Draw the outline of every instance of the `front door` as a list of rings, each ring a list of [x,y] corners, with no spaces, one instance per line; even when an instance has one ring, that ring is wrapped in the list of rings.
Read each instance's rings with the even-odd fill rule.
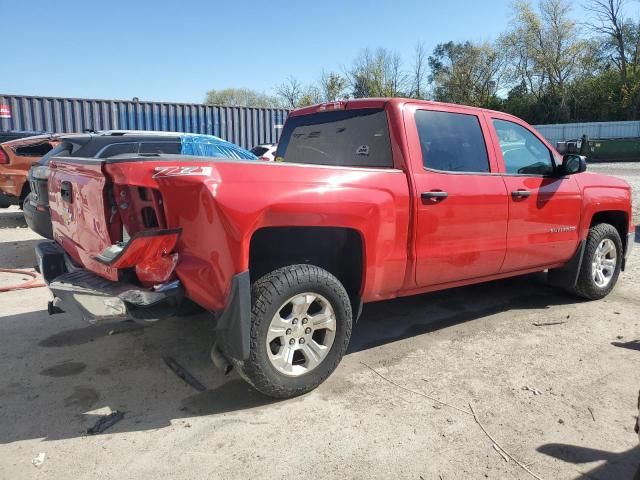
[[[486,125],[483,118],[464,108],[435,107],[427,109],[418,107],[405,110],[407,125],[415,124],[416,129],[408,128],[407,132],[412,159],[414,186],[417,199],[415,240],[416,286],[420,288],[492,275],[498,273],[506,252],[506,234],[508,209],[506,188],[501,176],[492,172],[496,164],[485,139]]]
[[[490,121],[494,128],[495,143],[499,144],[499,156],[503,157],[504,173],[504,180],[509,196],[509,217],[507,241],[507,253],[501,271],[508,272],[562,263],[570,259],[574,253],[579,242],[578,233],[582,202],[579,188],[574,178],[570,176],[559,176],[555,173],[557,169],[552,151],[526,126],[505,118],[491,118]]]

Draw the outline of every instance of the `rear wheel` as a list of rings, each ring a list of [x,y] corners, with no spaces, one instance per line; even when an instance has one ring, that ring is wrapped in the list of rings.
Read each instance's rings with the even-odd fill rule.
[[[285,267],[271,272],[254,283],[252,287],[251,339],[249,359],[240,366],[240,374],[261,393],[278,398],[288,398],[305,393],[317,387],[334,371],[345,352],[351,335],[352,315],[350,300],[343,286],[332,274],[318,267],[304,264]]]
[[[572,292],[587,299],[595,300],[600,299],[609,294],[616,284],[620,272],[623,255],[622,241],[616,228],[609,224],[602,223],[591,227],[587,239],[581,267],[576,285]]]

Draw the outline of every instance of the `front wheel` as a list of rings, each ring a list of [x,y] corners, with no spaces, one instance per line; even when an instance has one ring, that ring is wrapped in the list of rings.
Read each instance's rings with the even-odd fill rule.
[[[576,285],[572,292],[584,298],[594,300],[601,299],[610,293],[617,281],[620,272],[623,256],[622,241],[616,228],[609,224],[603,223],[591,227],[587,238],[581,267]]]
[[[303,394],[317,387],[334,371],[345,352],[349,342],[352,328],[352,315],[351,304],[346,291],[340,281],[327,271],[316,266],[303,264],[284,267],[265,275],[252,285],[251,335],[249,359],[238,366],[242,376],[260,392],[276,398],[288,398]]]

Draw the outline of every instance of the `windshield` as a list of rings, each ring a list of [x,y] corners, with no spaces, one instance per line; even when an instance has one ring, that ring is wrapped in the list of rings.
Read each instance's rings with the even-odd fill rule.
[[[276,155],[276,161],[280,162],[355,167],[393,167],[386,113],[381,109],[360,109],[326,112],[290,117],[285,124]]]

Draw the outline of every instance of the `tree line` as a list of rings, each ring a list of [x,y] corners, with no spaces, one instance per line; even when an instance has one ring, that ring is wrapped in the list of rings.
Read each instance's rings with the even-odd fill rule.
[[[323,71],[318,81],[304,86],[294,75],[275,86],[271,95],[247,89],[210,90],[207,94],[205,103],[217,105],[295,108],[318,103],[348,98],[377,97],[403,97],[426,99],[484,107],[511,113],[535,124],[593,121],[640,120],[640,15],[625,13],[632,10],[627,0],[588,0],[579,8],[573,8],[569,0],[540,0],[535,4],[527,0],[516,0],[506,29],[494,41],[476,42],[471,41],[438,43],[431,53],[420,43],[414,46],[412,58],[407,62],[397,53],[383,47],[363,50],[350,64],[339,71]]]

